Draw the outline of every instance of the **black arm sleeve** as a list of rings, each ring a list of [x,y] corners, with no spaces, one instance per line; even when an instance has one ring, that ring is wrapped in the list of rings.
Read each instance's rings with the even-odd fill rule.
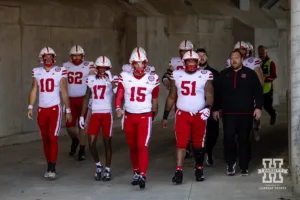
[[[252,84],[251,85],[253,86],[252,89],[255,102],[255,108],[257,108],[261,110],[262,110],[263,104],[263,89],[260,82],[258,77],[254,71],[250,71],[252,72],[251,75]]]
[[[171,75],[173,71],[170,69],[168,69],[166,73],[162,76],[162,83],[163,81],[163,80],[167,78],[169,81],[170,79],[170,75]]]

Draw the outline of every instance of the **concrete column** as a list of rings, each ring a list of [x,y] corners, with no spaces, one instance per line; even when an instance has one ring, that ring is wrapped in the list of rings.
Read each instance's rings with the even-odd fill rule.
[[[299,181],[300,175],[300,0],[291,0],[291,66],[290,70],[291,84],[290,82],[291,90],[291,126],[290,131],[291,131],[290,135],[291,155],[291,169],[293,185],[294,192],[300,195],[300,179]]]
[[[240,9],[245,11],[249,11],[250,5],[250,0],[239,0],[239,7]]]

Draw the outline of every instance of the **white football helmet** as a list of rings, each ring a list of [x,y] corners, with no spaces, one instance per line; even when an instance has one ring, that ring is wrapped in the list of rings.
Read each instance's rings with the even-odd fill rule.
[[[248,46],[248,50],[247,54],[249,54],[246,56],[252,56],[253,54],[254,49],[253,45],[249,42],[246,42]]]
[[[145,54],[142,53],[137,51],[138,52],[134,52],[131,56],[129,61],[132,66],[134,72],[139,73],[145,73],[145,70],[147,66],[148,62],[148,60]],[[141,63],[141,62],[144,64],[140,65],[143,67],[137,67],[139,68],[134,67],[134,64],[137,63]]]
[[[199,61],[200,59],[198,54],[194,51],[190,50],[191,51],[186,52],[183,57],[182,60],[184,64],[185,68],[186,71],[191,72],[195,72],[198,68]],[[186,64],[187,59],[188,60],[195,60],[196,62],[196,64]]]
[[[191,41],[187,40],[185,40],[181,42],[178,48],[178,50],[193,50],[194,47]]]
[[[129,62],[131,64],[133,64],[133,62],[144,62],[148,63],[148,60],[145,54],[141,52],[136,51],[138,52],[133,52],[130,57]]]
[[[240,41],[236,43],[234,47],[234,50],[240,50],[240,51],[244,59],[248,56],[248,45],[247,43],[243,41]],[[242,52],[241,50],[245,50],[245,52]]]
[[[85,53],[83,49],[80,45],[74,45],[71,49],[69,53],[69,55],[85,55]]]
[[[132,66],[129,64],[124,64],[122,67],[122,71],[127,72],[132,72]]]
[[[145,49],[141,47],[137,47],[133,49],[132,54],[135,52],[139,52],[145,54],[147,56]]]
[[[241,41],[237,42],[234,46],[234,49],[232,50],[242,49],[246,49],[247,51],[248,47],[248,44],[247,43],[243,41]]]
[[[99,67],[105,67],[109,69],[113,68],[112,67],[111,62],[109,58],[105,56],[102,56],[98,57],[95,63],[96,68]]]
[[[46,55],[53,55],[53,61],[55,64],[56,60],[56,54],[54,50],[50,47],[45,47],[40,51],[39,56],[39,58],[42,65],[44,62],[43,56]]]

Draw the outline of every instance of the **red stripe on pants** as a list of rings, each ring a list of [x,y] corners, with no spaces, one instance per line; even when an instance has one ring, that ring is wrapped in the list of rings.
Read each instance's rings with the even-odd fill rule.
[[[150,139],[152,128],[152,112],[148,112],[150,113],[136,114],[125,113],[124,120],[124,131],[126,134],[127,140],[130,150],[130,156],[132,164],[133,169],[140,169],[140,173],[146,174],[148,167],[149,158],[148,151],[148,143]]]
[[[52,107],[46,108],[38,107],[38,114],[37,121],[38,119],[38,124],[43,141],[43,145],[45,157],[48,162],[56,163],[58,151],[58,138],[57,138],[59,134],[61,125],[62,112],[61,105],[57,105]]]

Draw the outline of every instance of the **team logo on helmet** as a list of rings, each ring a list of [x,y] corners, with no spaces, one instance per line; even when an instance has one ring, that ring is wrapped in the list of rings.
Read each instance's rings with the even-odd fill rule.
[[[155,78],[154,76],[150,76],[149,75],[148,80],[152,82],[153,80],[154,82]]]
[[[254,61],[251,57],[249,60],[248,58],[248,62],[251,63]]]
[[[55,68],[56,73],[57,72],[60,72],[62,70],[60,69],[62,68],[59,67]]]

